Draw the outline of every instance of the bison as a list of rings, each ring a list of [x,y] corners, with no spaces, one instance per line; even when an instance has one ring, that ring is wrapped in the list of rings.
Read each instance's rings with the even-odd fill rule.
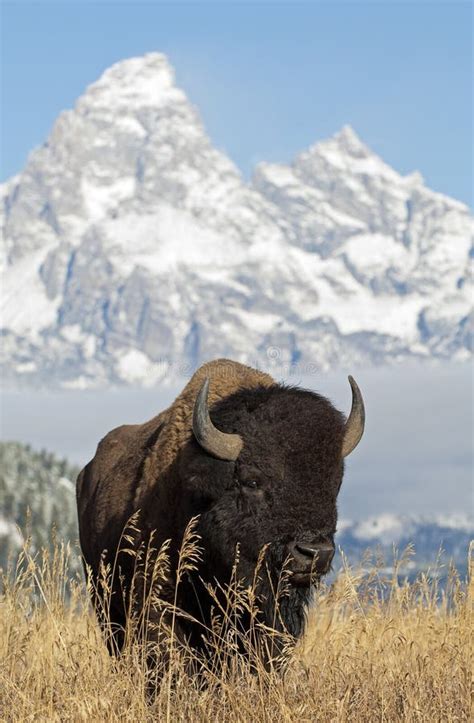
[[[100,621],[113,634],[107,639],[111,651],[118,652],[123,648],[127,614],[143,605],[147,588],[146,573],[141,574],[141,584],[131,585],[137,569],[135,556],[121,551],[126,523],[133,517],[133,545],[157,549],[169,539],[169,567],[160,595],[186,613],[175,626],[177,636],[198,651],[205,651],[203,632],[210,624],[213,600],[208,583],[223,589],[231,578],[238,548],[238,577],[244,585],[252,582],[261,550],[265,548],[265,567],[268,574],[259,578],[262,620],[267,625],[278,626],[296,639],[302,633],[311,586],[329,571],[334,552],[338,496],[344,472],[344,458],[354,450],[363,435],[365,414],[362,394],[351,376],[352,408],[347,420],[326,398],[312,391],[277,383],[270,375],[230,360],[220,359],[202,365],[170,407],[143,424],[122,426],[110,432],[99,444],[95,456],[80,473],[76,484],[80,539],[84,562],[91,575],[93,596]],[[188,524],[194,516],[203,554],[197,570],[190,570],[175,593],[179,548]],[[285,565],[288,585],[277,621],[273,605],[275,585]],[[112,572],[112,591],[106,604],[100,578],[104,563]],[[141,626],[147,643],[159,643],[158,625]],[[162,619],[163,613],[158,606],[147,612]]]

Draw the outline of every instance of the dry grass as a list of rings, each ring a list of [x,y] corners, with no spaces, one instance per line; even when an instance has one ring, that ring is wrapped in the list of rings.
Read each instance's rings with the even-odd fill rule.
[[[399,585],[396,574],[384,581],[375,566],[369,577],[346,570],[331,588],[321,588],[310,611],[306,636],[290,654],[284,674],[265,671],[260,664],[256,673],[251,671],[248,662],[226,654],[226,642],[216,635],[216,653],[225,664],[204,674],[205,684],[198,686],[185,671],[183,658],[170,638],[172,676],[165,677],[154,702],[146,702],[146,671],[141,650],[131,643],[118,661],[109,656],[88,604],[85,586],[79,581],[68,581],[68,549],[59,547],[51,558],[46,552],[34,559],[25,555],[20,565],[4,579],[0,603],[0,720],[5,721],[284,721],[470,721],[469,695],[471,680],[470,660],[471,622],[469,586],[461,583],[453,570],[445,593],[440,594],[435,580],[421,576],[415,583]],[[236,604],[248,605],[248,590]],[[231,631],[227,630],[228,641],[232,642]]]

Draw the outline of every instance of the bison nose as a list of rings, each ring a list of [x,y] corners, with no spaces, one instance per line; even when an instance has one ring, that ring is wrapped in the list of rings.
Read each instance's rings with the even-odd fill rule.
[[[316,543],[296,542],[294,546],[298,560],[318,574],[324,574],[328,572],[335,552],[333,545],[325,543]]]

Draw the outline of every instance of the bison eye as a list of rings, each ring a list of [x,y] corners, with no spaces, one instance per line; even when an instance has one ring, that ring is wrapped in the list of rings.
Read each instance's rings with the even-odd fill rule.
[[[258,482],[255,480],[249,480],[244,482],[244,486],[248,487],[249,488],[254,489],[258,488]]]

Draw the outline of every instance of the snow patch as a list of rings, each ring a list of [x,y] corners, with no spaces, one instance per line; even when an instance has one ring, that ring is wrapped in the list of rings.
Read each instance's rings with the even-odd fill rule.
[[[148,356],[142,352],[136,349],[131,349],[121,356],[117,363],[117,373],[122,380],[128,383],[134,383],[139,382],[147,386],[152,386],[162,379],[168,369],[168,364],[165,362],[153,363]]]
[[[89,176],[88,178],[82,178],[81,187],[85,207],[92,223],[101,219],[112,209],[116,208],[125,200],[133,196],[136,183],[136,179],[132,177],[124,177],[108,184],[100,185],[91,181]]]
[[[2,275],[2,288],[0,314],[0,321],[2,328],[11,329],[18,335],[27,335],[32,339],[36,339],[40,331],[55,323],[61,300],[60,295],[53,300],[48,299],[45,286],[39,275],[39,270],[49,250],[48,246],[20,260],[12,267],[5,269]]]
[[[245,258],[245,250],[242,245],[232,239],[224,240],[220,235],[203,225],[189,214],[161,201],[156,204],[156,210],[154,214],[140,215],[131,213],[116,219],[107,219],[102,226],[107,245],[109,258],[119,272],[128,276],[137,265],[153,273],[160,274],[175,270],[182,264],[192,269],[209,266],[213,268],[233,266],[243,262]]]
[[[357,539],[370,541],[376,539],[380,540],[385,544],[395,543],[403,537],[410,536],[411,525],[405,519],[389,513],[375,517],[371,517],[357,524],[354,531],[354,535]]]

